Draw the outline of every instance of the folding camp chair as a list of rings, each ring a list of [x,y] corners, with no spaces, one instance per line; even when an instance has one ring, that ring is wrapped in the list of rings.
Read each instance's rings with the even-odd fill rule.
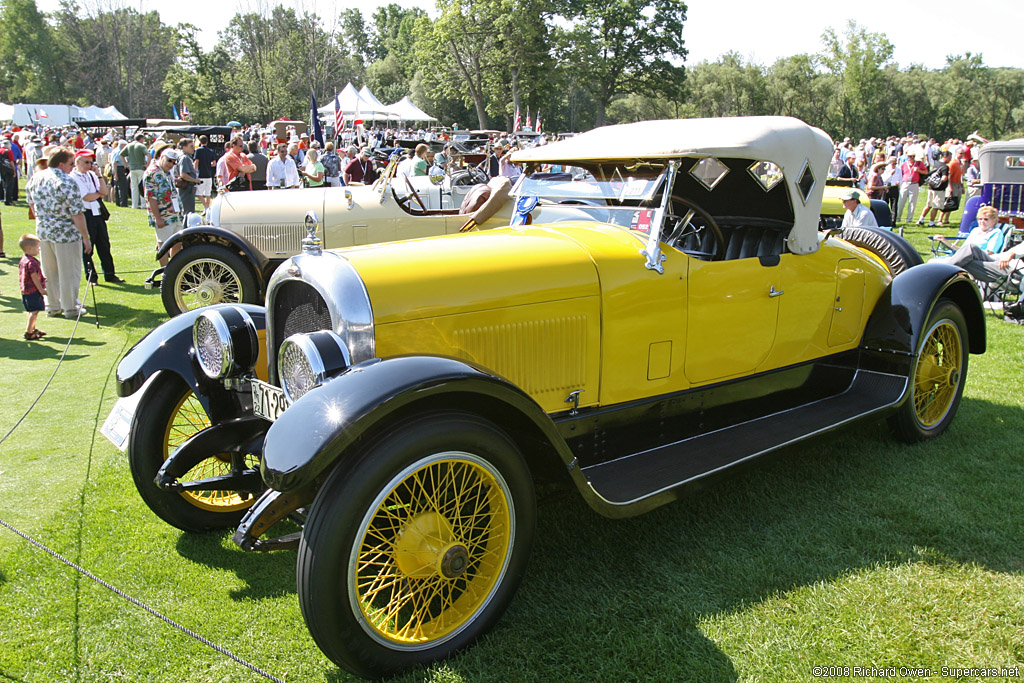
[[[927,238],[932,241],[931,250],[932,254],[937,257],[944,257],[952,255],[955,251],[968,236],[971,230],[978,225],[977,216],[977,211],[983,204],[981,196],[969,198],[965,204],[958,233],[954,238],[946,238],[955,245],[951,248],[942,242],[935,240],[933,235]]]

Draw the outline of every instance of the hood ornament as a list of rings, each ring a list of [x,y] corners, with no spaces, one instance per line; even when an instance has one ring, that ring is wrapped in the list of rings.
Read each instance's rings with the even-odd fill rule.
[[[302,251],[306,254],[318,255],[322,253],[321,240],[317,237],[318,223],[318,217],[315,211],[309,211],[305,216],[304,221],[308,236],[302,239]]]

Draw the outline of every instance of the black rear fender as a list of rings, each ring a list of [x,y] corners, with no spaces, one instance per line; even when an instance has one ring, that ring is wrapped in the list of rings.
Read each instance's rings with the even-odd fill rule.
[[[969,353],[984,354],[986,347],[986,332],[983,306],[978,288],[963,269],[949,264],[930,263],[913,267],[895,276],[869,318],[862,340],[862,346],[868,349],[899,354],[914,354],[920,343],[920,338],[933,308],[940,298],[947,298],[955,302],[963,313],[968,327]]]
[[[353,455],[356,446],[413,416],[439,410],[458,410],[479,415],[497,424],[517,443],[535,473],[564,472],[572,456],[554,424],[532,398],[506,380],[459,360],[433,356],[406,356],[384,360],[376,359],[355,365],[299,399],[285,411],[269,429],[264,446],[263,478],[270,487],[282,491],[290,491],[312,483],[322,474]]]

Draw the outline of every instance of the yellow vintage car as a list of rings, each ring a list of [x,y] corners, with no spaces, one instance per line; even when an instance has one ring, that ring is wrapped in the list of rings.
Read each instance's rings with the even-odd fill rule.
[[[597,513],[614,518],[638,515],[675,499],[692,483],[753,458],[858,420],[887,420],[896,438],[910,443],[939,436],[954,418],[966,382],[969,354],[985,352],[985,324],[978,290],[963,270],[946,264],[912,265],[901,237],[886,231],[860,245],[818,228],[831,142],[825,133],[791,117],[654,121],[602,128],[514,155],[526,168],[517,185],[512,226],[492,230],[324,251],[316,218],[310,213],[302,253],[284,260],[269,280],[265,305],[220,305],[186,313],[154,330],[124,357],[117,370],[119,393],[137,407],[122,411],[131,471],[142,498],[160,518],[186,531],[235,526],[234,541],[248,550],[296,549],[298,603],[315,642],[339,667],[373,678],[445,657],[492,629],[514,596],[529,558],[536,517],[535,480],[550,479],[575,489]],[[278,537],[268,530],[284,517],[302,520],[302,530]]]
[[[158,279],[164,306],[170,316],[200,307],[220,303],[257,303],[263,300],[267,280],[282,261],[298,253],[305,233],[303,218],[306,212],[313,209],[321,218],[318,234],[326,248],[335,248],[459,232],[470,218],[485,229],[509,224],[511,208],[503,201],[507,192],[494,192],[492,200],[474,210],[475,216],[459,214],[460,205],[477,184],[490,182],[486,175],[465,170],[433,179],[423,176],[410,179],[396,174],[397,163],[391,162],[372,185],[235,192],[217,196],[205,212],[188,216],[188,226],[164,243],[157,257],[167,254],[174,245],[183,246],[164,269],[157,269],[147,282],[155,287]],[[500,188],[501,181],[490,181]]]

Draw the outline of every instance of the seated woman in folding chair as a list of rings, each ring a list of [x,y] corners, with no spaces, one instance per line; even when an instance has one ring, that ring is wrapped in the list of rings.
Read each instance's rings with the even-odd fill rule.
[[[931,238],[935,241],[942,244],[950,250],[950,256],[932,259],[932,261],[955,263],[954,259],[965,256],[966,252],[970,252],[973,246],[988,254],[994,254],[999,252],[1004,244],[1004,232],[998,228],[998,210],[991,206],[985,206],[977,211],[978,225],[970,231],[962,245],[958,247],[943,235],[936,235]],[[965,251],[964,256],[959,253]]]
[[[941,259],[941,261],[962,267],[978,280],[988,283],[1004,280],[1014,271],[1024,267],[1024,242],[1009,250],[991,254],[977,244],[972,244],[969,237],[964,245],[957,250],[953,256]],[[979,229],[984,225],[994,225],[998,212],[992,207],[984,207],[978,211]],[[990,231],[1002,235],[1002,231],[991,229]],[[1003,244],[1001,239],[999,249]]]

